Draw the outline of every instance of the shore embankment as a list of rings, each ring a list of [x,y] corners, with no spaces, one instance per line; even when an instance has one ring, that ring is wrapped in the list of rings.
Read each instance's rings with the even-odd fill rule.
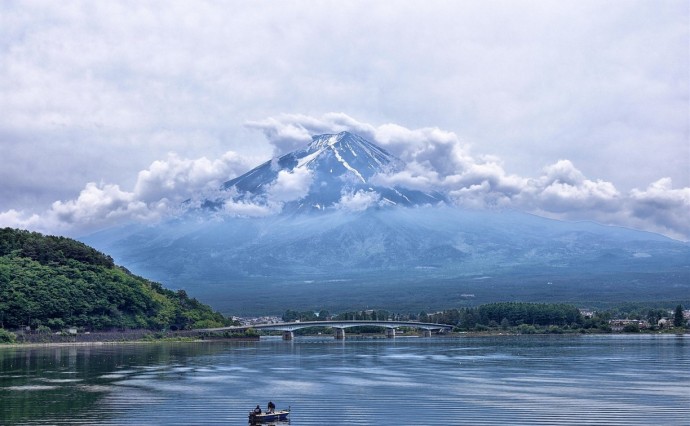
[[[216,334],[194,330],[163,331],[141,330],[127,330],[100,332],[92,332],[72,334],[66,333],[16,333],[16,341],[0,344],[0,348],[12,346],[18,347],[37,346],[74,346],[107,345],[127,343],[143,343],[167,341],[176,342],[196,342],[219,341],[258,340],[258,336],[235,335],[225,334]]]
[[[1,343],[0,347],[50,347],[73,346],[97,346],[127,344],[145,344],[166,342],[189,343],[198,343],[252,341],[259,341],[261,336],[223,335],[204,333],[193,330],[158,332],[147,330],[128,330],[124,331],[88,333],[73,335],[20,335],[18,341],[10,343]],[[463,332],[455,332],[439,334],[436,337],[456,338],[479,337],[524,336],[544,335],[561,336],[596,335],[616,335],[627,334],[648,335],[671,334],[690,334],[690,330],[664,330],[660,331],[637,333],[603,332],[599,333],[535,333],[526,334],[508,331],[498,332],[477,331]],[[386,339],[385,334],[352,334],[346,337],[350,340],[371,339]],[[421,337],[413,334],[402,334],[397,337]],[[331,335],[304,335],[316,337],[327,337]]]

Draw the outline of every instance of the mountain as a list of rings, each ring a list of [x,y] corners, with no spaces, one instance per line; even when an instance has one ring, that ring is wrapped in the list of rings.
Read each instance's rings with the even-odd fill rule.
[[[136,272],[182,288],[226,314],[282,313],[286,309],[360,310],[364,307],[413,311],[439,309],[499,301],[581,302],[647,300],[680,300],[690,295],[690,249],[688,245],[654,234],[588,223],[561,222],[513,211],[497,212],[465,211],[449,207],[419,207],[415,208],[375,209],[357,213],[338,211],[253,218],[230,218],[223,220],[180,219],[153,226],[136,225],[103,231],[88,238],[90,243],[111,253],[117,260]]]
[[[108,330],[114,328],[144,328],[157,330],[168,329],[200,328],[225,325],[229,322],[219,313],[191,298],[183,291],[174,292],[164,288],[159,284],[134,275],[125,269],[115,265],[112,258],[75,240],[8,228],[0,229],[0,327],[12,329],[28,326],[35,328],[42,326],[58,331],[68,326],[84,327],[89,330]]]
[[[397,171],[405,167],[403,162],[383,149],[356,135],[346,132],[314,136],[311,143],[305,148],[268,161],[242,175],[223,184],[226,197],[205,201],[204,206],[215,210],[220,209],[227,198],[255,203],[266,203],[268,193],[274,189],[280,173],[290,173],[308,172],[310,183],[307,193],[303,196],[285,203],[283,212],[322,210],[336,206],[344,195],[353,194],[360,192],[376,194],[379,206],[411,206],[443,203],[447,201],[445,195],[438,191],[426,192],[396,186],[390,187],[372,184],[372,178],[378,174]]]
[[[532,301],[587,303],[600,301],[671,300],[685,299],[690,292],[690,245],[655,234],[585,222],[562,222],[514,211],[469,211],[451,207],[442,192],[423,192],[405,188],[376,185],[376,176],[404,168],[403,161],[358,136],[345,132],[315,136],[308,146],[265,163],[223,185],[217,198],[208,199],[181,217],[153,225],[131,225],[105,230],[84,238],[86,242],[114,256],[116,260],[136,272],[189,292],[227,314],[279,314],[288,309],[360,310],[366,307],[403,311],[432,310],[499,301]],[[223,214],[230,202],[269,206],[274,198],[282,199],[281,213],[258,217],[240,217]],[[348,194],[368,194],[377,200],[366,209],[339,209]],[[293,182],[297,176],[302,180],[296,195],[280,184],[283,178]]]

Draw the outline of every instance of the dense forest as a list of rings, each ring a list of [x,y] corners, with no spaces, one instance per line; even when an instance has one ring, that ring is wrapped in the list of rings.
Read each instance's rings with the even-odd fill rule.
[[[84,244],[69,238],[42,235],[38,233],[8,228],[0,229],[0,328],[15,329],[28,326],[35,329],[59,331],[67,327],[77,327],[86,331],[141,328],[155,330],[174,330],[225,326],[231,322],[223,316],[193,298],[189,298],[183,290],[175,292],[164,288],[159,284],[134,275],[124,268],[115,265],[112,258]]]
[[[439,323],[463,327],[471,328],[479,324],[488,325],[493,322],[499,323],[505,320],[512,325],[528,324],[535,325],[561,325],[581,324],[584,320],[578,308],[572,305],[562,304],[529,303],[515,302],[502,302],[486,304],[471,308],[452,309],[430,314],[423,312],[419,314],[397,314],[384,310],[370,310],[339,313],[330,318],[337,320],[364,320],[381,321],[392,320],[405,321],[410,320],[415,321]],[[317,314],[312,311],[300,312],[291,310],[287,310],[281,318],[285,321],[312,321],[325,318],[330,314],[323,310]]]

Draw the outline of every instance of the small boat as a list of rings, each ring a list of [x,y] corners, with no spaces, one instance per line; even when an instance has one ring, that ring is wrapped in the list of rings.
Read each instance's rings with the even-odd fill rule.
[[[290,412],[290,409],[277,410],[272,412],[253,413],[255,412],[250,411],[248,417],[250,424],[258,424],[268,422],[279,421],[283,421],[288,420],[288,416]]]

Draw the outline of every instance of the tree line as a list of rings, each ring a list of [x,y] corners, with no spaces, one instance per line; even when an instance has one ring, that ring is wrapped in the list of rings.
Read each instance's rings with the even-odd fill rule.
[[[46,236],[39,233],[3,227],[0,231],[0,256],[12,255],[16,257],[27,258],[38,262],[44,265],[57,264],[63,265],[75,261],[85,264],[110,268],[115,266],[112,258],[85,244],[69,238],[58,236]]]
[[[394,313],[384,310],[368,310],[343,312],[329,317],[310,311],[303,312],[287,310],[281,319],[285,321],[311,321],[327,319],[340,320],[393,321],[416,321],[452,325],[458,330],[480,330],[489,327],[516,327],[521,325],[546,327],[548,326],[581,328],[585,323],[585,319],[576,306],[565,304],[550,304],[510,302],[484,304],[481,306],[446,310],[429,314],[423,311],[418,314],[404,314]]]
[[[393,321],[416,321],[452,325],[456,331],[515,330],[522,333],[548,332],[555,333],[572,331],[583,332],[611,332],[609,320],[616,318],[647,320],[651,325],[656,325],[659,319],[669,317],[669,309],[653,307],[643,304],[624,304],[619,307],[598,311],[586,318],[576,306],[569,304],[553,303],[497,302],[478,306],[444,310],[439,312],[429,313],[423,311],[419,313],[395,313],[383,310],[348,311],[329,316],[327,311],[323,310],[317,315],[314,310],[301,312],[289,310],[283,315],[283,321],[311,321],[327,319],[340,320]],[[676,328],[684,325],[682,305],[677,305],[672,314],[673,323]]]

